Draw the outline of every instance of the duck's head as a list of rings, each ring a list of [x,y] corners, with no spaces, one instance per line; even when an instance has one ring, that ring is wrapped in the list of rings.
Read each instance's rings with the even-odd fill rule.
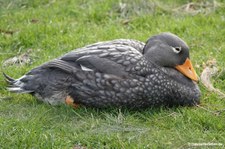
[[[143,54],[144,54],[146,58],[160,66],[165,67],[171,67],[176,69],[184,75],[189,78],[197,82],[198,78],[196,73],[193,67],[189,57],[189,48],[185,42],[177,36],[171,33],[161,33],[161,34],[153,36],[148,40],[143,50]]]

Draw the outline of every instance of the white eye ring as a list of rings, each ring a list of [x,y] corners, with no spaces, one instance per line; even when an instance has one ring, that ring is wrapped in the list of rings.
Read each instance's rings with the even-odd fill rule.
[[[173,52],[177,53],[177,54],[181,52],[181,47],[172,47]]]

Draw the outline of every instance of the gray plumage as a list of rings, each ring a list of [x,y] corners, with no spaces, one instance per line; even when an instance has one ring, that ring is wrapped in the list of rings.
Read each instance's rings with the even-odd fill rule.
[[[9,83],[9,91],[21,93],[30,93],[37,97],[38,99],[51,104],[65,103],[65,99],[68,95],[72,97],[75,103],[88,106],[99,107],[107,107],[111,106],[122,107],[146,107],[166,105],[194,105],[199,103],[200,91],[196,83],[186,77],[174,68],[177,64],[182,64],[189,55],[189,49],[185,42],[178,37],[170,33],[164,33],[151,37],[145,44],[139,41],[133,40],[121,39],[105,42],[101,42],[83,47],[70,52],[59,58],[55,59],[35,68],[20,78],[15,80],[6,75],[6,79]],[[172,51],[178,47],[183,50],[177,55]]]

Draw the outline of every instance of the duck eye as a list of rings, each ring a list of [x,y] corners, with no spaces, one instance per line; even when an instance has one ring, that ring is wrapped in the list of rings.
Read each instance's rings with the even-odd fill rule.
[[[177,53],[177,54],[181,52],[181,47],[172,47],[173,52]]]

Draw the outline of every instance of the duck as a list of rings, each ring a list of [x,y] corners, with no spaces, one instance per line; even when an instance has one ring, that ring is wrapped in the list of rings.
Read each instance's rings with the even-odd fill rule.
[[[190,59],[188,45],[178,36],[168,32],[150,36],[146,43],[132,39],[117,39],[110,41],[99,42],[73,50],[60,57],[47,62],[33,69],[18,79],[12,78],[4,73],[5,80],[9,83],[7,88],[10,92],[19,93],[27,93],[33,95],[39,100],[52,105],[65,104],[71,105],[75,108],[81,106],[101,108],[114,107],[143,108],[163,106],[194,106],[199,104],[201,93],[198,84],[198,77]]]

